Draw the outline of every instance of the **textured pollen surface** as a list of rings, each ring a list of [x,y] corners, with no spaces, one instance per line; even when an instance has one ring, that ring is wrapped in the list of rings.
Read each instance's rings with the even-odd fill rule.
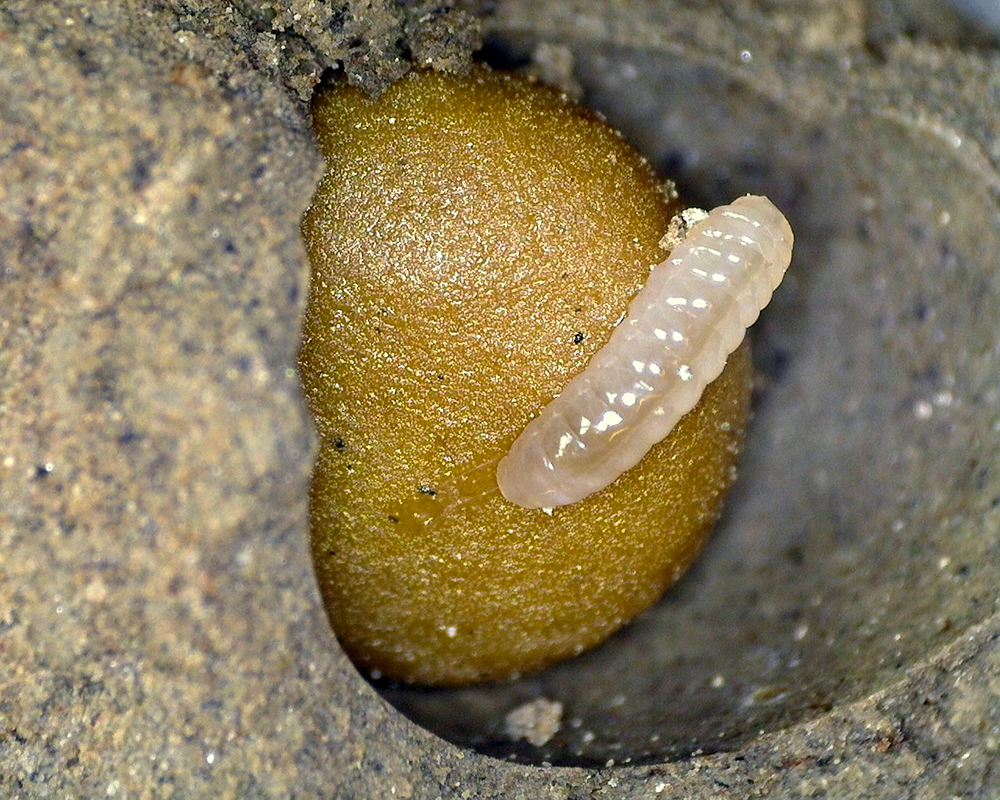
[[[495,466],[525,425],[594,356],[662,253],[656,246],[673,212],[649,167],[612,129],[588,112],[536,85],[482,70],[465,79],[428,74],[409,74],[375,102],[347,87],[326,91],[314,102],[316,132],[329,158],[337,154],[302,225],[314,270],[300,361],[303,384],[323,439],[312,490],[312,541],[317,574],[335,632],[358,666],[399,680],[444,685],[499,678],[538,668],[593,646],[655,600],[686,568],[702,545],[728,487],[749,404],[749,361],[744,347],[677,430],[610,489],[550,515],[514,506],[499,495]]]
[[[707,385],[717,378],[782,279],[790,261],[793,235],[786,219],[766,197],[748,196],[716,209],[696,225],[665,261],[654,268],[642,291],[631,301],[628,314],[590,364],[530,423],[498,465],[497,478],[503,496],[528,509],[571,504],[607,486],[633,466],[695,406]]]

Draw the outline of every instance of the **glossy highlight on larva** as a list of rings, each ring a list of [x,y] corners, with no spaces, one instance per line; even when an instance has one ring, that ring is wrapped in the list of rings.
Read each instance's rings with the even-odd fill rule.
[[[507,499],[526,508],[550,508],[573,503],[612,484],[621,474],[632,467],[694,407],[707,385],[719,376],[729,355],[736,349],[782,279],[791,259],[793,235],[787,220],[766,197],[747,196],[715,209],[693,227],[667,260],[655,266],[644,288],[630,304],[628,315],[581,373],[526,427],[497,467],[498,486]]]

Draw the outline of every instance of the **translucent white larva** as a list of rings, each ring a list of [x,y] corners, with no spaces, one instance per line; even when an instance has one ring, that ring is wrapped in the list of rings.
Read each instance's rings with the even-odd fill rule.
[[[787,220],[766,197],[746,196],[714,210],[692,228],[666,261],[654,267],[643,289],[631,300],[627,316],[582,372],[525,427],[497,468],[497,484],[506,499],[526,508],[549,508],[573,503],[613,483],[624,472],[636,464],[654,444],[666,437],[685,413],[696,405],[706,386],[716,378],[776,289],[790,263],[793,235]]]

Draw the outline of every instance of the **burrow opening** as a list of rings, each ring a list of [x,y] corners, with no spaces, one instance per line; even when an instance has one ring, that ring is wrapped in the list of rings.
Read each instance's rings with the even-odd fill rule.
[[[712,207],[748,191],[767,194],[786,212],[796,233],[796,252],[790,274],[753,332],[759,386],[741,474],[719,525],[699,562],[659,603],[596,650],[536,675],[498,685],[440,691],[375,683],[377,690],[403,714],[446,740],[494,756],[533,764],[596,765],[652,762],[738,747],[751,738],[815,716],[887,686],[990,612],[1000,573],[1000,476],[992,446],[1000,421],[994,322],[1000,315],[1000,275],[991,266],[1000,246],[1000,229],[986,182],[965,169],[943,141],[871,112],[834,110],[809,120],[703,64],[619,49],[578,48],[576,68],[590,106],[602,112],[677,185],[688,204]],[[509,739],[503,729],[509,711],[539,698],[562,705],[560,731],[543,747]],[[494,41],[485,51],[494,65],[513,66],[523,60],[526,46]]]

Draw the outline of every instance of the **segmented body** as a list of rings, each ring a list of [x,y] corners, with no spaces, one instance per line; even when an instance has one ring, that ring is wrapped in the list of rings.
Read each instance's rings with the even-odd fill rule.
[[[788,221],[766,197],[746,196],[712,211],[692,228],[666,261],[654,267],[645,285],[629,305],[627,316],[582,372],[528,424],[497,467],[497,483],[507,500],[528,508],[549,508],[573,503],[613,483],[624,472],[636,464],[652,446],[667,436],[682,416],[695,406],[706,386],[718,376],[780,282],[790,262],[793,237]]]

